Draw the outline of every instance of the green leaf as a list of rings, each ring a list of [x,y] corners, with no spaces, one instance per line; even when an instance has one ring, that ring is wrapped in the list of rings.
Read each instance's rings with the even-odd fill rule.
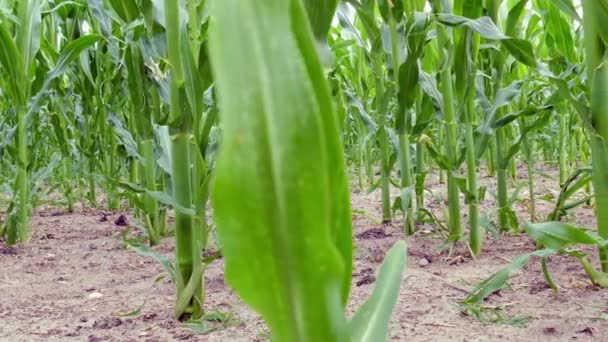
[[[608,16],[608,2],[605,0],[599,0],[592,2],[592,6],[595,5],[595,11],[590,18],[591,19],[594,15],[595,21],[596,26],[597,24],[597,33],[601,38],[604,44],[604,45],[608,44],[608,31],[607,33],[608,26],[608,22],[605,20]]]
[[[547,257],[555,253],[555,251],[545,249],[519,256],[510,264],[497,272],[487,279],[478,284],[461,303],[464,304],[476,304],[480,303],[488,296],[496,291],[504,288],[512,273],[513,273],[525,266],[529,261],[532,256]]]
[[[339,341],[347,339],[346,321],[342,309],[347,299],[352,267],[352,236],[348,186],[345,176],[342,146],[337,119],[305,11],[300,0],[227,0],[215,2],[211,12],[215,22],[210,28],[210,58],[216,82],[223,136],[211,193],[219,237],[223,246],[227,281],[245,301],[261,314],[268,324],[276,341]]]
[[[399,90],[398,97],[400,112],[400,114],[397,119],[403,121],[403,116],[406,115],[406,111],[413,106],[418,96],[419,77],[418,56],[410,54],[404,63],[399,67]],[[399,124],[398,122],[397,127],[398,132],[406,123]]]
[[[507,17],[506,34],[517,38],[520,28],[521,24],[521,18],[530,0],[520,0],[516,5],[511,8]]]
[[[485,39],[502,41],[501,42],[510,53],[519,61],[524,64],[532,67],[536,67],[537,63],[531,43],[526,40],[509,37],[500,31],[489,17],[483,17],[476,19],[471,19],[455,15],[442,13],[437,15],[438,21],[446,25],[458,27],[461,26],[466,26],[478,33]]]
[[[39,0],[23,0],[18,2],[18,8],[19,28],[16,35],[17,43],[21,56],[23,59],[24,73],[26,80],[30,80],[34,73],[33,66],[33,62],[37,53],[40,48],[41,23],[42,19],[41,14],[41,5]],[[29,88],[29,83],[25,83],[21,85]],[[27,95],[29,90],[24,89]]]
[[[320,41],[325,41],[335,12],[339,2],[338,0],[327,0],[323,1],[313,0],[304,0],[303,2],[305,6],[315,38]]]
[[[172,207],[176,211],[184,214],[193,216],[196,215],[196,211],[191,208],[186,208],[178,204],[173,197],[163,192],[159,191],[155,191],[145,190],[146,195],[147,194],[156,200],[161,203]]]
[[[140,305],[136,308],[130,311],[124,312],[120,312],[115,314],[115,316],[122,317],[133,317],[137,316],[142,312],[145,307],[145,306],[147,303],[148,297],[146,297]]]
[[[571,23],[564,18],[553,0],[535,0],[538,2],[538,6],[544,9],[541,13],[545,29],[545,34],[550,37],[554,44],[555,45],[549,47],[556,48],[559,53],[571,61],[575,61],[577,57],[576,54],[576,46],[571,33],[572,32]]]
[[[153,250],[149,247],[144,245],[140,246],[128,245],[128,248],[143,256],[147,257],[151,257],[158,261],[169,275],[174,282],[176,278],[176,271],[173,265],[166,256],[160,253]]]
[[[427,149],[427,151],[440,168],[444,170],[451,170],[450,164],[451,166],[450,160],[445,155],[440,152],[432,141],[428,136],[424,135],[419,139],[421,143],[423,143]]]
[[[371,133],[376,133],[377,129],[377,125],[373,118],[371,117],[365,109],[360,99],[354,93],[346,91],[346,95],[351,106],[354,106],[359,114],[358,116],[367,128]]]
[[[400,22],[403,17],[404,12],[403,4],[402,0],[377,0],[379,10],[381,15],[384,22],[388,24],[391,19],[397,21],[395,22]]]
[[[131,132],[125,126],[122,120],[114,113],[110,113],[107,118],[109,126],[111,126],[119,139],[120,139],[121,144],[125,149],[128,155],[138,160],[143,161],[143,159],[139,153],[138,150],[137,144]]]
[[[363,342],[374,341],[386,341],[388,336],[388,324],[397,301],[402,280],[402,276],[406,265],[406,245],[404,241],[398,241],[388,252],[381,267],[375,289],[373,293],[359,309],[349,323],[352,338],[351,341],[359,341]]]
[[[443,95],[438,88],[436,79],[431,75],[427,73],[419,67],[419,78],[420,86],[424,93],[431,98],[433,105],[438,112],[443,113]]]
[[[99,35],[95,34],[90,34],[81,37],[67,44],[62,50],[55,66],[47,75],[42,87],[40,91],[34,96],[28,109],[27,116],[31,118],[31,116],[38,112],[43,97],[49,89],[52,81],[66,72],[71,62],[75,61],[83,51],[89,48],[103,38]]]
[[[133,21],[139,17],[139,10],[135,1],[136,0],[109,0],[109,1],[113,8],[123,21],[124,20],[127,24]]]
[[[499,89],[495,97],[494,102],[491,108],[489,108],[483,123],[476,130],[479,134],[476,138],[476,151],[478,159],[483,154],[488,147],[489,140],[493,135],[493,128],[496,124],[497,119],[496,114],[499,109],[512,103],[521,93],[524,82],[522,81],[515,81],[506,87]]]
[[[572,0],[552,0],[555,6],[556,6],[564,13],[582,24],[582,20],[572,2]]]
[[[22,58],[14,39],[4,25],[0,22],[0,64],[5,74],[8,74],[8,81],[9,87],[5,90],[15,99],[18,104],[24,104],[26,99],[23,93],[24,89],[21,85],[24,77],[23,72],[24,71]]]
[[[503,127],[516,120],[523,116],[531,116],[537,114],[541,114],[552,111],[554,107],[551,104],[546,106],[538,107],[528,107],[522,110],[515,113],[508,114],[499,119],[493,124],[493,128],[499,128]]]
[[[598,237],[591,235],[589,231],[586,229],[578,227],[562,222],[543,222],[545,223],[527,224],[525,228],[528,234],[539,243],[548,248],[558,251],[562,250],[570,246],[579,244],[594,245],[600,245],[600,240]]]
[[[439,13],[437,16],[438,21],[446,25],[456,27],[465,26],[480,34],[484,38],[491,40],[505,40],[510,38],[502,33],[493,22],[491,18],[486,16],[475,19],[471,19],[451,14],[443,13]]]
[[[533,67],[537,67],[537,62],[532,45],[529,41],[521,39],[509,39],[503,41],[503,46],[508,50],[510,54],[514,57],[520,62],[528,66]]]

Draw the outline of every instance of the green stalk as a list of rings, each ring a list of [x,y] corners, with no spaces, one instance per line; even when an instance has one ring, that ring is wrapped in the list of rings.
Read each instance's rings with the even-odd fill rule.
[[[358,134],[356,139],[357,139],[356,153],[358,157],[357,158],[357,174],[359,188],[362,192],[364,187],[365,155],[365,143],[364,145],[365,140],[363,134]],[[360,132],[364,130],[363,124],[358,122],[357,125]]]
[[[392,221],[391,209],[390,188],[390,172],[388,164],[389,164],[388,147],[388,138],[386,137],[386,133],[383,133],[384,137],[381,137],[381,147],[382,151],[381,166],[381,184],[382,206],[382,223],[388,223]]]
[[[458,35],[456,50],[458,58],[466,60],[465,67],[456,72],[456,83],[459,90],[457,93],[459,97],[463,98],[464,107],[466,155],[465,156],[467,168],[467,189],[470,194],[468,199],[469,219],[469,229],[470,233],[469,244],[473,256],[478,256],[481,252],[482,246],[484,239],[484,231],[479,224],[479,195],[477,173],[477,154],[474,136],[477,122],[475,102],[476,98],[476,64],[480,41],[480,37],[471,30],[467,29]],[[460,8],[456,9],[463,15],[470,18],[477,18],[482,15],[482,1],[477,1],[459,2]]]
[[[11,89],[14,95],[15,107],[17,118],[17,173],[16,186],[18,193],[18,210],[17,233],[19,241],[24,242],[28,240],[29,236],[28,222],[29,198],[28,152],[27,139],[28,135],[26,117],[35,65],[34,60],[39,46],[36,42],[40,40],[40,25],[41,15],[39,9],[40,3],[36,0],[15,2],[17,15],[20,25],[16,31],[15,42],[18,53],[12,57],[20,57],[23,69],[18,71],[19,79],[13,79],[14,83],[21,89]],[[2,43],[5,55],[8,47]],[[2,71],[7,72],[7,65]],[[9,1],[9,12],[12,5]]]
[[[404,231],[406,235],[414,234],[414,226],[411,190],[411,173],[410,158],[411,160],[410,151],[410,141],[409,134],[405,131],[398,135],[401,155],[400,163],[401,171],[401,198],[405,216],[404,223]]]
[[[504,128],[495,130],[495,161],[497,181],[497,201],[498,221],[499,227],[501,231],[507,231],[511,229],[510,214],[511,210],[508,201],[508,184],[507,173],[508,163],[505,162],[506,150],[506,130]],[[495,70],[493,86],[494,94],[501,88],[504,65],[502,56],[493,60],[493,66]],[[488,14],[495,24],[500,27],[498,14],[500,5],[503,0],[488,0]],[[499,119],[504,116],[504,108],[499,108],[496,113],[496,118]]]
[[[424,208],[424,187],[426,170],[425,169],[425,160],[424,145],[418,141],[416,144],[416,170],[415,179],[416,205],[417,215],[418,219],[421,219],[422,211],[419,209]]]
[[[184,290],[193,274],[194,267],[201,264],[199,250],[196,245],[199,240],[194,232],[194,228],[192,216],[176,210],[175,217],[176,251],[177,276],[176,283],[177,287],[176,298],[181,298]],[[174,198],[177,204],[185,208],[192,208],[191,181],[190,166],[190,136],[185,133],[178,133],[172,137],[172,146],[173,184]],[[199,317],[202,313],[202,301],[201,294],[195,292],[194,296],[190,299],[188,308],[184,308],[179,316],[185,312],[189,313],[194,317]],[[202,289],[202,280],[199,279],[198,289]]]
[[[137,183],[140,177],[139,162],[137,159],[133,158],[129,158],[130,167],[129,172],[129,181],[132,183]],[[134,201],[130,199],[129,202],[129,207],[134,208],[135,214],[137,216],[139,216],[139,210],[135,205]]]
[[[554,281],[553,280],[548,269],[547,262],[547,257],[542,257],[541,260],[541,268],[545,279],[550,288],[555,292],[558,292],[558,288]]]
[[[423,211],[420,209],[424,208],[424,199],[425,181],[427,172],[426,168],[424,144],[417,140],[416,144],[415,173],[415,185],[416,207],[416,212],[417,220],[422,220]],[[419,116],[421,115],[423,109],[422,102],[422,94],[420,91],[418,98],[416,102],[416,115]]]
[[[559,114],[559,135],[558,139],[559,149],[559,176],[560,184],[563,184],[567,180],[569,173],[567,168],[568,154],[567,146],[568,136],[568,113],[564,112]]]
[[[29,237],[28,222],[28,178],[27,165],[28,161],[27,148],[26,112],[25,106],[17,106],[18,130],[17,144],[18,154],[18,166],[17,187],[19,192],[18,217],[18,235],[19,241],[23,242],[27,241]]]
[[[480,254],[484,237],[484,231],[479,224],[479,213],[478,208],[479,202],[478,193],[477,170],[477,163],[474,137],[475,121],[475,97],[474,86],[471,84],[466,96],[466,128],[465,135],[467,172],[468,190],[473,196],[469,200],[469,218],[470,240],[469,242],[472,253],[476,256]],[[469,81],[474,82],[474,79]]]
[[[182,112],[181,108],[184,103],[180,100],[185,97],[183,88],[184,82],[180,51],[180,23],[179,2],[171,0],[165,0],[164,4],[167,33],[166,33],[169,62],[172,68],[171,82],[170,113],[172,128],[175,131],[172,135],[172,176],[174,201],[181,207],[189,209],[193,207],[192,182],[192,164],[190,148],[192,133],[192,118],[188,117],[187,111]],[[177,269],[176,290],[176,305],[175,312],[176,318],[181,318],[184,314],[188,314],[193,318],[199,318],[202,314],[202,277],[192,271],[201,267],[200,252],[200,235],[196,234],[192,216],[176,209],[175,216],[176,258]],[[195,288],[190,297],[190,291],[186,291],[186,286]]]
[[[449,212],[448,224],[454,244],[462,234],[460,219],[459,189],[455,179],[454,170],[455,159],[457,158],[457,136],[458,132],[455,113],[454,100],[455,102],[452,80],[452,68],[450,56],[453,54],[453,46],[451,42],[451,35],[444,26],[437,25],[437,38],[439,51],[445,51],[445,55],[443,67],[440,74],[441,82],[441,91],[443,95],[443,100],[445,127],[445,131],[444,152],[450,163],[447,173],[448,193],[448,214]],[[433,2],[433,8],[436,13],[442,13],[449,8],[451,8],[451,1],[445,0],[443,5],[439,1]]]
[[[96,196],[97,196],[96,191],[95,172],[95,164],[92,158],[91,158],[88,163],[89,168],[88,173],[89,171],[88,180],[88,195],[90,203],[93,207],[97,207]]]
[[[509,207],[508,202],[508,186],[506,163],[503,162],[505,158],[505,146],[506,144],[503,130],[497,128],[496,133],[496,164],[498,167],[496,171],[497,181],[497,194],[498,220],[500,231],[508,231],[510,227],[508,212]],[[497,116],[502,116],[501,114],[497,114]]]
[[[530,207],[530,218],[531,222],[536,222],[535,187],[535,182],[534,177],[535,173],[534,168],[535,163],[534,156],[535,146],[535,142],[531,140],[525,135],[522,142],[524,155],[526,161],[528,180],[528,184]],[[521,127],[525,126],[526,122],[525,118],[522,118],[521,121],[523,125]]]
[[[410,147],[410,138],[408,130],[408,124],[411,119],[411,114],[409,109],[405,109],[404,113],[399,112],[397,115],[405,115],[404,125],[397,131],[399,142],[399,149],[401,177],[401,203],[404,215],[404,234],[409,235],[414,233],[414,226],[411,190],[412,181],[410,160],[411,162]],[[395,20],[392,14],[392,8],[389,6],[391,14],[389,21],[390,36],[391,42],[393,69],[396,84],[395,91],[397,97],[400,89],[399,78],[399,72],[401,60],[401,55],[399,47],[399,39]],[[415,96],[415,94],[410,94],[410,96]]]
[[[70,158],[63,158],[62,163],[62,168],[64,188],[66,199],[68,203],[68,212],[71,213],[74,211],[74,204],[72,188],[69,181],[70,178],[71,166]]]
[[[495,161],[496,150],[495,141],[491,140],[487,142],[489,143],[488,149],[485,155],[485,164],[487,169],[487,173],[488,177],[494,177],[496,172]]]
[[[108,139],[108,150],[106,154],[106,168],[109,176],[113,178],[116,168],[116,162],[118,157],[116,151],[117,147],[116,142],[116,135],[112,132],[106,131]],[[109,180],[106,184],[107,188],[108,209],[112,211],[119,209],[119,201],[118,197],[116,193],[116,188],[114,184]]]
[[[592,150],[593,172],[593,183],[595,192],[598,232],[604,239],[608,238],[608,149],[606,145],[608,138],[608,70],[606,64],[608,60],[605,56],[607,48],[600,35],[599,21],[608,19],[599,17],[598,3],[593,0],[583,0],[584,21],[586,58],[591,104],[591,119],[593,126],[590,130],[590,138]],[[599,247],[601,268],[603,272],[608,272],[608,248]]]
[[[140,142],[140,152],[143,159],[143,176],[146,189],[150,191],[156,191],[156,163],[154,153],[154,139],[147,139]],[[157,245],[161,238],[159,212],[157,201],[146,193],[143,197],[145,212],[149,220],[148,230],[149,238],[149,242],[151,246]]]
[[[379,129],[378,136],[381,158],[381,179],[382,213],[382,220],[384,223],[391,222],[390,180],[390,170],[389,165],[390,153],[389,149],[390,145],[387,132],[386,131],[386,115],[387,117],[385,102],[385,92],[383,74],[383,65],[379,60],[380,58],[378,57],[375,64],[376,78],[376,103],[378,107],[378,112],[379,118],[378,123]]]

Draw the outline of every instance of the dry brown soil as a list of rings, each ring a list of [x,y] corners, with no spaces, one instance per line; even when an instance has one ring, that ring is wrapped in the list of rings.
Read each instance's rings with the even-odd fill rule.
[[[38,210],[32,221],[33,236],[30,243],[9,248],[0,242],[0,341],[169,341],[180,340],[203,341],[266,341],[269,334],[264,322],[242,302],[224,283],[222,259],[211,264],[206,273],[207,290],[206,309],[210,312],[217,311],[225,313],[223,323],[208,323],[217,330],[202,334],[172,319],[173,284],[166,279],[154,284],[158,276],[164,274],[162,267],[154,260],[124,248],[119,234],[126,228],[116,224],[119,214],[109,215],[105,221],[101,211],[82,209],[67,215],[55,207]],[[408,267],[390,328],[390,340],[399,341],[608,341],[608,291],[591,286],[577,261],[561,256],[554,256],[548,264],[561,291],[555,293],[545,285],[538,260],[534,260],[511,280],[511,287],[490,296],[486,306],[505,308],[500,312],[506,317],[531,316],[531,321],[521,327],[503,323],[485,324],[463,313],[458,303],[475,284],[492,274],[518,255],[534,250],[534,243],[526,236],[489,237],[479,261],[471,259],[465,247],[461,245],[449,259],[441,247],[441,239],[434,237],[435,227],[427,223],[418,228],[429,233],[407,238],[409,252]],[[379,195],[354,192],[353,197],[356,257],[350,313],[369,295],[374,285],[374,275],[387,249],[398,239],[403,238],[398,218],[393,225],[378,224],[380,208]],[[568,218],[581,224],[594,225],[591,208],[580,208]],[[557,192],[555,181],[539,180],[538,195]],[[155,249],[171,258],[175,247],[169,239]],[[146,301],[140,314],[130,317],[117,316],[137,308]],[[543,216],[550,210],[551,204],[539,201],[539,211]],[[430,177],[429,188],[441,193],[436,177]],[[522,201],[516,207],[522,222],[527,215]],[[492,198],[484,202],[483,211],[491,210]],[[429,197],[429,207],[438,210],[439,204]],[[134,219],[124,213],[131,223]]]

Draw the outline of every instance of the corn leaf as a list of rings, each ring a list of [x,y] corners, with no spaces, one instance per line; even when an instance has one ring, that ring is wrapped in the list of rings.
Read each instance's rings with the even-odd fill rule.
[[[397,301],[403,272],[405,268],[407,255],[406,250],[406,245],[404,241],[398,241],[388,252],[379,273],[378,279],[375,289],[371,296],[359,309],[353,318],[349,323],[351,331],[352,341],[386,341],[388,333],[388,324],[390,320],[392,312]]]
[[[582,19],[578,13],[572,2],[572,0],[553,0],[553,3],[564,13],[574,19],[580,23],[582,22]]]
[[[528,224],[525,228],[528,234],[539,243],[548,248],[559,251],[570,246],[579,244],[594,245],[599,245],[602,243],[602,239],[592,234],[589,230],[571,225],[571,224],[560,222],[543,222],[545,223]]]
[[[323,1],[313,0],[304,0],[305,7],[308,15],[311,21],[314,35],[317,40],[324,41],[330,28],[334,13],[338,4],[338,0],[327,0]]]
[[[501,41],[504,47],[519,61],[527,66],[536,67],[537,63],[531,43],[526,40],[509,37],[500,31],[489,17],[483,17],[476,19],[471,19],[459,16],[448,14],[438,14],[438,21],[446,25],[455,27],[464,26],[468,27],[479,34],[485,39]]]
[[[227,280],[243,299],[261,314],[271,328],[273,339],[281,341],[341,341],[347,339],[346,322],[342,308],[348,293],[350,279],[352,242],[348,188],[344,174],[344,163],[336,118],[304,9],[299,0],[224,0],[215,2],[211,9],[215,24],[210,28],[210,55],[218,92],[220,115],[224,133],[212,191],[212,198],[219,236],[225,256]]]
[[[17,102],[22,104],[25,99],[22,93],[21,84],[23,81],[23,62],[20,54],[14,39],[4,25],[0,22],[0,65],[4,71],[5,75],[7,75],[9,87],[7,90]]]
[[[113,8],[116,12],[121,18],[121,19],[127,23],[131,22],[139,17],[139,10],[135,1],[136,0],[111,0],[109,1]]]
[[[17,31],[17,43],[22,59],[23,57],[24,74],[27,79],[30,79],[34,71],[31,69],[34,58],[40,48],[41,14],[40,4],[38,0],[24,0],[19,2],[18,8],[19,28]],[[26,86],[24,83],[22,86]]]
[[[90,34],[81,37],[67,44],[62,50],[58,59],[55,67],[48,73],[40,90],[32,99],[27,114],[29,120],[31,120],[31,116],[38,112],[43,97],[49,89],[53,80],[62,75],[66,72],[71,62],[75,61],[81,53],[92,46],[99,41],[102,37],[96,34]]]
[[[147,246],[143,246],[128,245],[127,247],[132,250],[141,255],[147,257],[151,257],[158,261],[165,270],[169,275],[174,282],[176,278],[176,272],[175,268],[169,259],[164,255],[160,253],[155,251]]]
[[[470,293],[461,303],[464,304],[478,304],[491,294],[505,287],[512,273],[516,272],[527,264],[532,256],[547,257],[555,253],[555,251],[548,249],[541,250],[519,256],[513,262],[476,286]]]

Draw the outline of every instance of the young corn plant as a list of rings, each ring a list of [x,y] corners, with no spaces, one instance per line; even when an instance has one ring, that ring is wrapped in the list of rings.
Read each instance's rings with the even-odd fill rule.
[[[474,256],[480,255],[484,237],[484,231],[479,222],[479,210],[480,194],[477,177],[477,157],[475,146],[474,133],[477,125],[475,84],[476,80],[476,62],[481,38],[472,29],[466,29],[457,33],[456,54],[460,59],[465,61],[465,67],[456,71],[456,86],[458,97],[462,99],[465,125],[465,134],[467,177],[467,187],[466,192],[469,209],[469,230],[470,234],[469,245]],[[458,13],[465,17],[476,19],[481,16],[482,6],[482,1],[471,1],[467,2],[461,1],[457,9]]]
[[[168,59],[171,68],[170,91],[170,119],[169,123],[172,130],[171,135],[172,180],[174,200],[182,208],[191,209],[193,204],[192,155],[191,151],[194,115],[189,110],[189,106],[184,106],[187,102],[185,82],[184,58],[192,58],[183,54],[182,44],[187,44],[184,24],[180,12],[180,5],[177,1],[164,0],[166,36]],[[175,316],[179,318],[185,313],[191,314],[194,319],[202,316],[202,281],[203,267],[200,257],[200,253],[203,247],[199,230],[194,225],[192,214],[177,210],[175,217],[177,288],[176,297],[176,309]]]
[[[7,81],[6,91],[13,100],[12,111],[16,117],[17,127],[17,134],[15,143],[17,154],[16,158],[17,170],[15,181],[16,197],[17,220],[12,220],[16,225],[7,226],[8,243],[25,242],[29,239],[28,220],[30,210],[28,200],[29,195],[27,126],[26,118],[28,110],[28,105],[31,94],[32,79],[35,74],[35,65],[34,60],[40,47],[41,13],[41,5],[39,1],[22,1],[15,4],[18,22],[11,23],[6,16],[0,24],[0,59]]]
[[[71,63],[77,59],[81,52],[98,42],[100,37],[96,35],[84,35],[75,40],[69,42],[63,47],[58,55],[54,65],[50,65],[47,74],[38,72],[37,68],[43,68],[35,61],[40,49],[42,29],[42,2],[35,0],[14,2],[17,15],[13,17],[4,15],[0,20],[0,67],[3,71],[3,77],[7,86],[5,90],[12,100],[10,112],[15,119],[16,136],[14,140],[14,158],[17,170],[13,188],[14,192],[12,203],[9,207],[8,219],[0,228],[0,236],[6,235],[8,243],[26,242],[30,235],[28,225],[31,209],[32,189],[39,189],[33,187],[30,170],[35,164],[30,155],[30,144],[28,136],[33,120],[39,112],[44,98],[55,80],[69,69]]]
[[[446,161],[447,182],[448,222],[448,226],[451,236],[451,241],[456,241],[461,238],[462,232],[460,210],[459,190],[456,178],[456,170],[455,166],[457,162],[459,133],[456,118],[454,90],[452,78],[453,48],[454,45],[451,31],[443,25],[438,25],[436,29],[437,31],[437,48],[443,56],[443,64],[441,67],[439,75],[440,81],[440,87],[443,99],[443,121],[445,137],[444,138],[444,153]],[[447,15],[451,14],[452,8],[452,1],[441,0],[432,2],[433,10],[436,15]]]

